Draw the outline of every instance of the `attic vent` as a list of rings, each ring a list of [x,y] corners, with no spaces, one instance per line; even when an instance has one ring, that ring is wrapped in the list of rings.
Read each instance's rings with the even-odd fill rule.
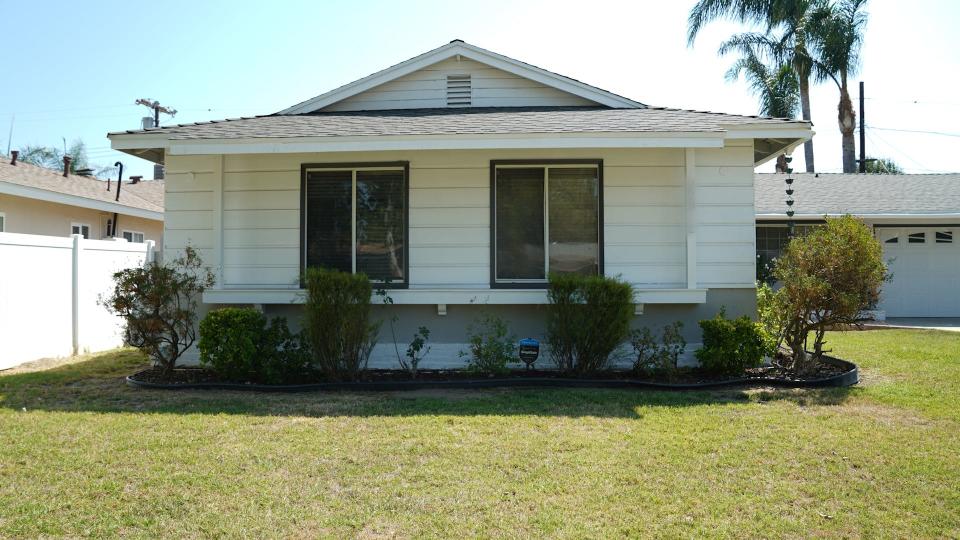
[[[472,84],[470,75],[448,75],[446,82],[446,92],[447,90],[446,101],[448,107],[464,107],[471,106],[472,102]]]

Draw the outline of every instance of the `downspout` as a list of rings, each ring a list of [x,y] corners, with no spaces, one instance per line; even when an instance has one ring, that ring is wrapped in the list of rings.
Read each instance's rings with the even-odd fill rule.
[[[115,166],[119,168],[117,187],[116,201],[119,201],[120,193],[122,182],[123,164],[119,161],[115,163]],[[112,238],[116,238],[116,233],[118,230],[118,213],[114,211],[112,230],[110,235]]]

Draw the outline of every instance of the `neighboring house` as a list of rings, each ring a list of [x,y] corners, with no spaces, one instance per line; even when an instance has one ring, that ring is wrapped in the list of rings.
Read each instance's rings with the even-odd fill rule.
[[[11,155],[0,161],[0,232],[57,236],[80,234],[89,239],[107,239],[116,215],[118,226],[116,237],[135,242],[155,241],[158,246],[162,244],[163,224],[164,187],[162,181],[141,181],[135,184],[123,182],[118,201],[116,197],[117,181],[109,182],[94,178],[72,174],[66,176],[61,172],[18,161]]]
[[[666,323],[681,320],[691,346],[701,339],[697,323],[725,306],[729,315],[755,314],[753,168],[812,136],[806,122],[652,107],[457,40],[434,50],[271,115],[108,134],[113,148],[166,165],[165,251],[196,245],[217,275],[217,284],[202,296],[206,305],[255,304],[269,313],[299,318],[293,304],[303,301],[298,279],[304,266],[323,266],[364,273],[387,286],[394,303],[377,311],[399,315],[397,334],[401,352],[419,325],[429,326],[433,348],[429,359],[438,364],[458,362],[457,352],[465,348],[467,326],[484,308],[506,318],[517,337],[543,337],[547,273],[571,271],[619,276],[636,286],[637,324],[659,329]],[[371,363],[383,365],[396,362],[391,333],[385,326]]]
[[[821,223],[825,215],[834,216],[850,214],[861,218],[872,227],[883,246],[893,280],[884,285],[880,307],[887,317],[960,317],[960,174],[859,174],[793,173],[795,221],[799,226]],[[787,242],[785,214],[785,174],[756,174],[757,254],[769,260],[778,256]]]

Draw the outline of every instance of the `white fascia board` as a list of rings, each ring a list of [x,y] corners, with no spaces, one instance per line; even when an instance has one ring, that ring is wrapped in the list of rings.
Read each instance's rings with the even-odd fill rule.
[[[723,133],[569,133],[571,134],[462,135],[326,137],[257,139],[181,140],[170,140],[169,151],[170,155],[306,153],[356,151],[465,150],[472,149],[635,148],[723,148]]]
[[[164,218],[163,212],[152,211],[109,202],[96,200],[74,195],[60,193],[29,186],[25,186],[0,181],[0,193],[8,195],[85,208],[163,222]]]
[[[812,137],[814,133],[812,130],[800,127],[792,126],[786,126],[774,128],[754,128],[732,127],[725,127],[725,139],[800,139],[802,142]]]
[[[111,143],[111,148],[115,150],[130,150],[154,148],[162,148],[166,147],[169,139],[169,134],[165,133],[161,134],[137,133],[139,134],[112,134],[107,136]]]
[[[422,289],[412,288],[387,290],[395,305],[428,305],[435,304],[458,305],[476,304],[513,305],[542,305],[548,303],[546,289]],[[234,304],[241,303],[264,304],[303,304],[306,292],[301,289],[208,289],[203,294],[203,302],[211,304]],[[636,289],[634,297],[635,302],[641,304],[706,304],[707,289]]]
[[[599,104],[617,108],[637,108],[645,105],[535,67],[462,42],[453,42],[443,46],[293,106],[279,112],[278,114],[301,114],[315,111],[363,92],[454,56],[459,55],[595,102]]]

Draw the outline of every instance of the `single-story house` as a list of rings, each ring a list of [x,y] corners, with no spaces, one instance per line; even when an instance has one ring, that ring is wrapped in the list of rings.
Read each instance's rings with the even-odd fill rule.
[[[365,273],[388,289],[395,304],[379,308],[379,315],[398,314],[401,350],[420,324],[430,327],[433,347],[428,362],[460,362],[456,352],[465,349],[466,327],[484,308],[506,318],[517,337],[543,337],[548,272],[580,272],[619,276],[636,286],[636,324],[655,327],[682,320],[692,350],[701,337],[696,323],[725,307],[730,315],[755,314],[753,169],[812,136],[808,122],[654,107],[457,40],[448,44],[278,112],[264,116],[110,133],[112,148],[166,165],[166,211],[164,251],[195,245],[216,274],[216,285],[202,296],[205,306],[254,304],[297,321],[301,269],[315,265]],[[390,332],[382,332],[370,365],[396,363]]]
[[[960,174],[861,174],[793,173],[795,224],[800,227],[822,223],[824,216],[853,215],[861,218],[873,228],[888,260],[892,280],[884,285],[879,309],[888,317],[960,317]],[[756,243],[759,257],[769,261],[779,255],[787,242],[785,174],[756,174],[755,202],[757,215]]]
[[[136,183],[124,182],[117,197],[117,181],[108,182],[92,177],[70,174],[69,167],[57,171],[18,161],[16,151],[0,162],[0,232],[54,236],[68,236],[79,233],[86,239],[124,238],[132,242],[144,242],[152,240],[161,246],[163,236],[164,186],[163,181],[140,181]],[[112,227],[115,222],[118,227],[114,236]]]

